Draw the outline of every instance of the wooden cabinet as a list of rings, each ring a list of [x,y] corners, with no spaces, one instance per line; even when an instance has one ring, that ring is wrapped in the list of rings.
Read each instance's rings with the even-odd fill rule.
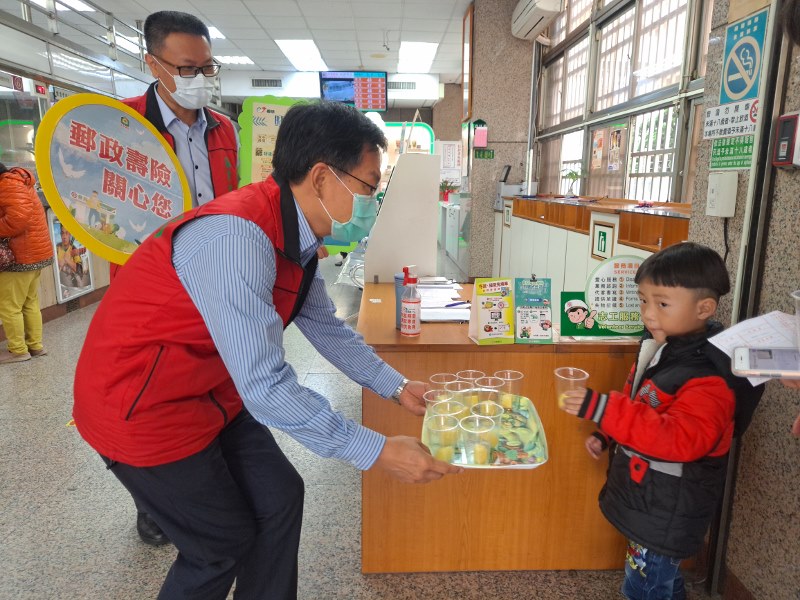
[[[620,219],[618,237],[619,243],[639,248],[651,252],[656,252],[662,249],[688,239],[689,219],[678,216],[670,216],[648,213],[639,213],[623,211],[619,215]]]

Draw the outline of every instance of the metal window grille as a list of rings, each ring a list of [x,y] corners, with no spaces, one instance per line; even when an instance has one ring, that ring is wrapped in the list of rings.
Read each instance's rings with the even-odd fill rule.
[[[593,0],[568,0],[568,18],[567,31],[568,33],[573,31],[590,17],[592,8]]]
[[[678,83],[680,78],[687,13],[687,0],[643,0],[640,9],[637,37],[639,44],[633,75],[634,83],[634,97]]]
[[[573,186],[573,181],[565,177],[565,173],[572,170],[582,172],[583,158],[583,143],[584,133],[582,129],[565,135],[562,139],[561,150],[560,177],[560,194],[566,194],[570,192],[577,194],[580,192],[580,180],[576,181]]]
[[[596,111],[608,108],[629,100],[631,83],[631,67],[633,50],[635,19],[635,9],[630,9],[601,29],[596,101]]]
[[[561,13],[554,19],[549,28],[549,35],[552,45],[556,45],[564,40],[566,35],[567,19],[567,12],[565,11]]]
[[[588,36],[567,50],[565,54],[566,60],[566,76],[565,93],[563,101],[562,121],[581,116],[584,111],[588,76],[589,40]]]
[[[631,139],[628,167],[628,185],[627,198],[650,201],[670,202],[673,182],[678,116],[678,109],[674,105],[666,108],[634,116],[630,130]]]

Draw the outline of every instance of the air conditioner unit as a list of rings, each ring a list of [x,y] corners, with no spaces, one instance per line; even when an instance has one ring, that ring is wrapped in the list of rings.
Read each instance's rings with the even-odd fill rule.
[[[550,23],[562,10],[562,0],[520,0],[512,14],[512,33],[515,37],[528,40],[535,40],[547,27]]]

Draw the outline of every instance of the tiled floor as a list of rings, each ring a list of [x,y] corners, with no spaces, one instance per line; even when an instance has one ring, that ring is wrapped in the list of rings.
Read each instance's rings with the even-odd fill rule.
[[[0,600],[40,600],[63,599],[134,600],[155,598],[176,552],[172,546],[153,548],[140,542],[135,531],[133,504],[129,496],[69,424],[71,409],[71,390],[75,364],[94,306],[71,313],[44,326],[48,356],[0,368]],[[360,574],[360,473],[347,465],[319,458],[278,431],[275,436],[306,481],[306,500],[300,556],[299,597],[305,600],[380,600],[558,599],[605,600],[618,597],[621,572],[505,572],[444,574],[364,575]],[[337,410],[354,419],[360,419],[360,389],[320,356],[293,326],[286,331],[286,355],[302,383],[326,395]],[[356,313],[360,291],[339,285],[330,288],[342,318]],[[321,262],[327,281],[335,280],[336,270],[331,259]]]

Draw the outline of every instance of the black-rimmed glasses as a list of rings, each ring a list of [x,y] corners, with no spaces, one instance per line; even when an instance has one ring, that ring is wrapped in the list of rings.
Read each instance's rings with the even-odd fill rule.
[[[338,167],[333,167],[332,165],[328,165],[333,168],[334,168],[358,181],[370,189],[370,196],[374,196],[378,190],[378,186],[373,185],[348,172],[345,170]]]
[[[221,65],[215,61],[212,64],[199,67],[193,66],[181,66],[175,65],[163,59],[153,55],[159,64],[163,63],[177,70],[178,74],[181,78],[194,78],[197,74],[201,74],[205,77],[210,78],[218,75],[221,67]]]

